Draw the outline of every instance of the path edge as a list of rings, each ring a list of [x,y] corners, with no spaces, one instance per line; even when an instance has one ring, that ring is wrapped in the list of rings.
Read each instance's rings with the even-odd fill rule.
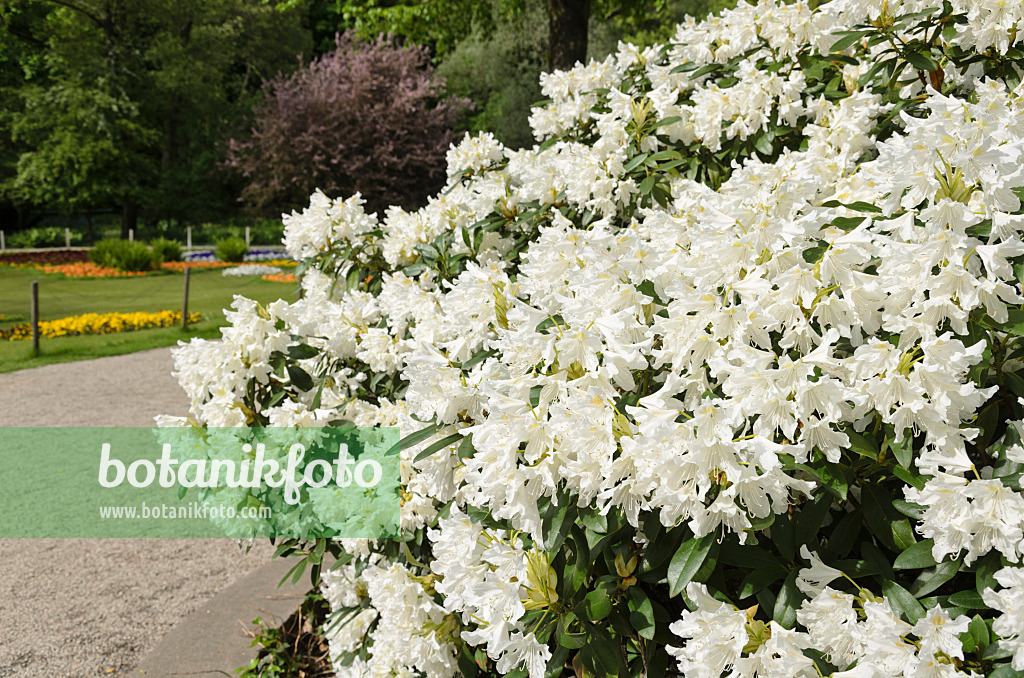
[[[201,678],[216,676],[234,676],[238,668],[248,665],[260,649],[252,646],[252,633],[257,627],[251,622],[259,616],[266,624],[279,626],[298,609],[310,588],[308,577],[303,577],[295,584],[288,582],[278,587],[278,583],[295,564],[296,559],[276,558],[238,579],[202,604],[167,633],[154,648],[144,655],[142,662],[129,675],[151,678],[179,678],[185,675]]]

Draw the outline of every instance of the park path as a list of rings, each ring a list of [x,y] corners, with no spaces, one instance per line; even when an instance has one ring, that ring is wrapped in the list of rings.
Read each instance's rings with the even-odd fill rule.
[[[0,539],[0,678],[75,678],[134,675],[137,664],[175,624],[225,587],[270,560],[270,544],[259,543],[247,554],[230,539]],[[0,375],[0,426],[150,426],[156,414],[187,414],[188,400],[170,373],[173,367],[169,348],[92,360],[49,365]]]

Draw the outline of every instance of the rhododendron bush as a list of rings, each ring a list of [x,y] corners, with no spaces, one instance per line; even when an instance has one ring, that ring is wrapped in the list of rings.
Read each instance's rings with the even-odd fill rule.
[[[333,611],[326,630],[337,675],[515,676],[1015,676],[1024,675],[1024,497],[1021,493],[1024,222],[1024,54],[1024,6],[1017,3],[834,0],[815,7],[766,0],[680,27],[672,44],[642,50],[626,44],[606,60],[543,76],[546,102],[530,118],[540,146],[512,153],[484,133],[449,150],[447,188],[416,212],[366,213],[361,197],[314,195],[307,210],[286,217],[285,245],[300,263],[302,299],[263,307],[239,297],[221,342],[194,341],[177,352],[178,376],[192,399],[195,424],[215,426],[401,426],[402,538],[376,541],[325,538],[280,543],[312,568]]]

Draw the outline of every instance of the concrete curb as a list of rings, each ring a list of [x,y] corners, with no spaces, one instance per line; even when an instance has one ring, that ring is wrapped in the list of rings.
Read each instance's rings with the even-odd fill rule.
[[[252,641],[249,633],[256,628],[251,622],[259,616],[266,623],[281,624],[297,610],[309,589],[308,576],[303,576],[295,586],[287,583],[278,588],[278,583],[298,560],[293,558],[277,558],[231,584],[184,619],[165,636],[155,648],[146,655],[134,674],[154,678],[179,678],[183,676],[234,676],[237,669],[246,665],[258,654],[258,648],[250,647]]]

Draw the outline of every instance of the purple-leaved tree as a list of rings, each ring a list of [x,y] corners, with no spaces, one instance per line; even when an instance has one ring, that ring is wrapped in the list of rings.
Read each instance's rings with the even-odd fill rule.
[[[435,75],[426,47],[401,47],[385,36],[367,43],[342,35],[337,38],[337,48],[287,76],[279,74],[264,86],[264,100],[256,107],[250,136],[229,141],[228,165],[241,173],[245,183],[240,199],[258,211],[285,211],[305,205],[311,192],[318,188],[335,197],[360,192],[367,201],[367,209],[382,212],[390,204],[416,208],[443,184],[445,173],[445,153],[452,140],[452,125],[470,105],[468,100],[443,96],[443,80]]]

